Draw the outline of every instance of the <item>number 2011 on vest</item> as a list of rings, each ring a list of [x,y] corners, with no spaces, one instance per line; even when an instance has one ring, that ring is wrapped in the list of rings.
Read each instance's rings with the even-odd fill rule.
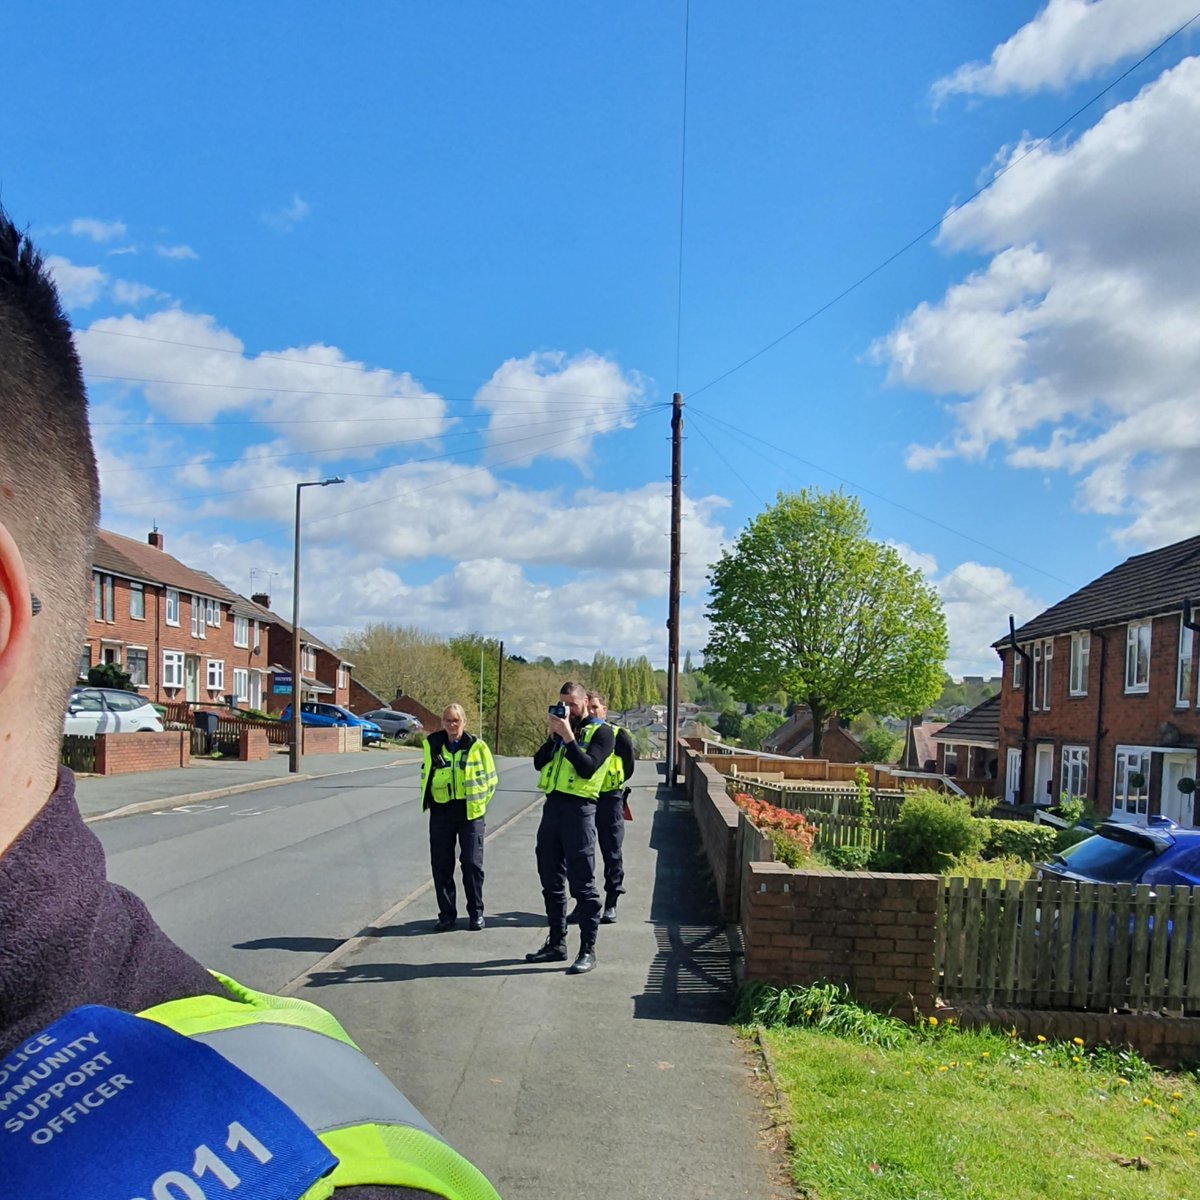
[[[152,1200],[208,1200],[207,1194],[197,1181],[209,1173],[230,1192],[240,1185],[241,1177],[207,1145],[203,1144],[196,1148],[190,1176],[177,1170],[165,1171],[152,1184]],[[244,1148],[262,1165],[272,1158],[272,1152],[237,1121],[229,1124],[225,1147],[232,1153]],[[134,1197],[130,1200],[147,1200],[147,1197]]]

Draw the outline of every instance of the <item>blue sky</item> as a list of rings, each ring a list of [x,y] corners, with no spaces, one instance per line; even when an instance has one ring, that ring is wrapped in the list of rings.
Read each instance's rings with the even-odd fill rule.
[[[108,528],[141,538],[157,523],[170,551],[248,594],[252,578],[289,615],[294,483],[340,473],[346,485],[304,492],[304,624],[334,641],[369,621],[398,620],[445,634],[479,629],[524,655],[665,654],[669,397],[685,394],[684,648],[701,650],[706,567],[778,490],[844,486],[864,497],[876,536],[896,544],[942,593],[951,631],[951,672],[993,672],[992,640],[1130,554],[1197,533],[1200,347],[1200,246],[1194,226],[1200,179],[1200,20],[1136,67],[1134,63],[1200,10],[1200,0],[859,4],[592,3],[212,4],[184,12],[136,4],[10,5],[0,199],[53,260],[89,378]],[[773,348],[765,349],[960,204],[930,235]]]

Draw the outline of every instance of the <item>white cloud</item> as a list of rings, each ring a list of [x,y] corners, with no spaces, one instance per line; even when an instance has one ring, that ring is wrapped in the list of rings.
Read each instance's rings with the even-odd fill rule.
[[[476,404],[491,414],[487,432],[490,462],[529,465],[537,456],[564,459],[585,468],[595,436],[632,425],[631,410],[643,397],[643,382],[636,373],[624,374],[614,361],[589,351],[569,358],[564,352],[533,353],[522,359],[508,359],[476,394]]]
[[[96,302],[104,291],[108,278],[102,270],[93,266],[79,266],[60,256],[48,255],[45,262],[57,288],[64,307],[68,309],[88,307]]]
[[[113,300],[118,304],[130,306],[136,306],[145,300],[159,295],[156,289],[148,285],[121,279],[117,279],[113,282],[110,293]]]
[[[125,237],[126,232],[126,225],[120,221],[104,221],[92,218],[76,218],[70,223],[69,230],[72,234],[89,238],[94,241],[102,243]]]
[[[988,63],[969,63],[933,84],[932,95],[936,104],[953,94],[1001,95],[1063,88],[1091,77],[1125,58],[1147,51],[1195,15],[1193,0],[1050,0],[1037,16],[994,50]]]
[[[198,254],[189,246],[185,244],[167,245],[160,244],[155,247],[155,252],[161,257],[177,260],[194,260],[199,258]]]
[[[291,201],[288,205],[276,211],[262,215],[262,222],[278,232],[285,233],[291,232],[295,227],[310,215],[311,206],[297,194],[293,194]]]
[[[991,254],[988,264],[949,288],[940,300],[919,305],[873,348],[877,359],[887,364],[889,381],[941,396],[954,425],[949,437],[908,449],[908,466],[924,469],[951,455],[979,459],[999,447],[1011,466],[1070,472],[1081,476],[1074,500],[1082,510],[1125,517],[1115,536],[1150,546],[1195,533],[1200,477],[1190,466],[1200,449],[1200,421],[1195,416],[1200,366],[1200,238],[1195,237],[1195,163],[1200,160],[1200,59],[1192,58],[1171,69],[1070,144],[1039,148],[978,198],[949,215],[939,241],[951,250]]]

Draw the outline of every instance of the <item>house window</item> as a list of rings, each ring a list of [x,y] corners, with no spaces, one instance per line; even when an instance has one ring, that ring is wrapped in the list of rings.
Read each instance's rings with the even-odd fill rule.
[[[1090,657],[1090,632],[1080,632],[1071,634],[1069,681],[1070,696],[1083,696],[1087,695]]]
[[[206,616],[206,625],[216,628],[219,628],[221,624],[221,608],[220,601],[210,598],[205,600]]]
[[[91,645],[85,644],[81,650],[79,665],[79,678],[82,680],[87,679],[91,664]]]
[[[1032,643],[1031,692],[1031,706],[1033,710],[1049,711],[1053,653],[1053,639]]]
[[[943,752],[943,770],[945,775],[949,776],[953,776],[957,775],[958,769],[958,757],[957,746],[952,744],[945,744]]]
[[[1113,810],[1132,816],[1145,816],[1148,811],[1149,780],[1151,754],[1144,748],[1118,746],[1116,750],[1114,777]]]
[[[93,614],[96,622],[113,622],[114,618],[113,583],[113,577],[107,574],[93,573]]]
[[[162,685],[164,689],[177,689],[182,687],[184,682],[184,655],[182,651],[166,650],[163,655]]]
[[[1183,617],[1181,613],[1177,675],[1176,707],[1185,707],[1189,705],[1192,691],[1193,630],[1183,624]]]
[[[245,703],[249,701],[249,671],[242,668],[234,668],[233,673],[233,693],[238,702]]]
[[[224,660],[207,659],[207,688],[211,691],[224,691]]]
[[[193,594],[191,598],[191,637],[202,639],[206,637],[206,629],[204,600],[199,596]]]
[[[249,619],[241,616],[234,616],[233,621],[233,643],[235,647],[249,647]]]
[[[1062,751],[1060,785],[1060,791],[1064,800],[1072,798],[1086,799],[1088,786],[1089,747],[1063,745]]]
[[[302,673],[306,672],[311,675],[315,674],[316,666],[316,653],[314,649],[308,646],[302,646],[301,655],[301,665]]]
[[[1019,690],[1023,686],[1024,664],[1024,658],[1017,648],[1013,646],[1012,653],[1012,687]]]
[[[261,640],[260,625],[257,619],[253,623],[253,652],[258,653],[261,648]]]
[[[148,653],[145,648],[127,647],[125,667],[130,676],[131,684],[140,687],[145,687],[148,683]]]
[[[145,601],[144,586],[141,582],[131,581],[130,586],[130,618],[144,621],[145,615]]]
[[[337,676],[337,687],[343,689],[349,686],[349,671],[347,667],[343,665],[339,665]]]
[[[1147,620],[1130,622],[1127,628],[1126,662],[1125,669],[1125,693],[1146,693],[1149,689],[1149,677],[1152,621]]]
[[[167,588],[166,593],[166,600],[165,623],[177,627],[180,623],[180,616],[179,612],[180,602],[178,590]]]

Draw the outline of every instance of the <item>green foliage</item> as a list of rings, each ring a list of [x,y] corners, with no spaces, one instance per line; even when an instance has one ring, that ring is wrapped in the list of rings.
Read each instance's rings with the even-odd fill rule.
[[[981,853],[983,859],[994,859],[1012,857],[1028,862],[1043,861],[1053,855],[1059,830],[1052,826],[1023,821],[988,819],[983,822],[985,829],[985,837]]]
[[[972,708],[999,692],[1000,682],[998,678],[982,683],[956,682],[946,673],[941,694],[929,707],[931,713],[945,713],[957,706]]]
[[[848,871],[866,870],[871,863],[873,856],[871,848],[864,844],[845,844],[825,848],[822,852],[823,860],[835,870]]]
[[[864,762],[885,764],[896,762],[903,747],[903,740],[879,724],[856,737],[863,749]]]
[[[806,866],[810,858],[810,851],[792,835],[785,831],[774,829],[764,829],[763,831],[773,845],[776,860],[792,868],[800,868]]]
[[[131,678],[130,674],[122,670],[119,665],[111,663],[94,664],[88,671],[87,681],[90,686],[137,692],[137,688],[131,685]]]
[[[696,704],[705,709],[720,712],[734,705],[735,698],[733,693],[714,681],[704,669],[697,669],[688,675],[680,677],[680,697],[683,702]]]
[[[987,859],[974,855],[960,855],[951,860],[944,869],[943,874],[969,878],[1008,880],[1024,881],[1032,877],[1034,867],[1030,862],[1018,857],[1002,857]]]
[[[740,738],[742,729],[743,719],[742,714],[732,708],[725,710],[719,715],[716,726],[718,732],[722,737],[736,740]]]
[[[770,1027],[807,1027],[867,1044],[886,1048],[906,1044],[914,1039],[914,1030],[898,1018],[880,1014],[853,1002],[847,985],[820,981],[809,985],[784,987],[761,983],[744,985],[737,999],[734,1019],[737,1024],[758,1024]]]
[[[982,823],[972,817],[966,800],[926,790],[916,790],[907,794],[888,839],[885,858],[888,870],[919,873],[943,873],[957,857],[978,855],[985,839]]]
[[[1071,846],[1075,845],[1093,835],[1093,831],[1079,826],[1072,826],[1065,829],[1057,830],[1053,853],[1060,853]]]
[[[807,704],[814,714],[814,756],[820,755],[820,738],[831,712],[918,712],[940,693],[948,642],[939,596],[891,547],[869,539],[866,510],[855,497],[806,489],[797,494],[783,494],[742,531],[732,551],[724,553],[710,571],[710,638],[705,650],[706,673],[747,700],[761,701],[781,690]]]
[[[743,746],[753,749],[760,749],[763,741],[786,720],[781,714],[767,710],[757,712],[742,719],[740,738]]]

